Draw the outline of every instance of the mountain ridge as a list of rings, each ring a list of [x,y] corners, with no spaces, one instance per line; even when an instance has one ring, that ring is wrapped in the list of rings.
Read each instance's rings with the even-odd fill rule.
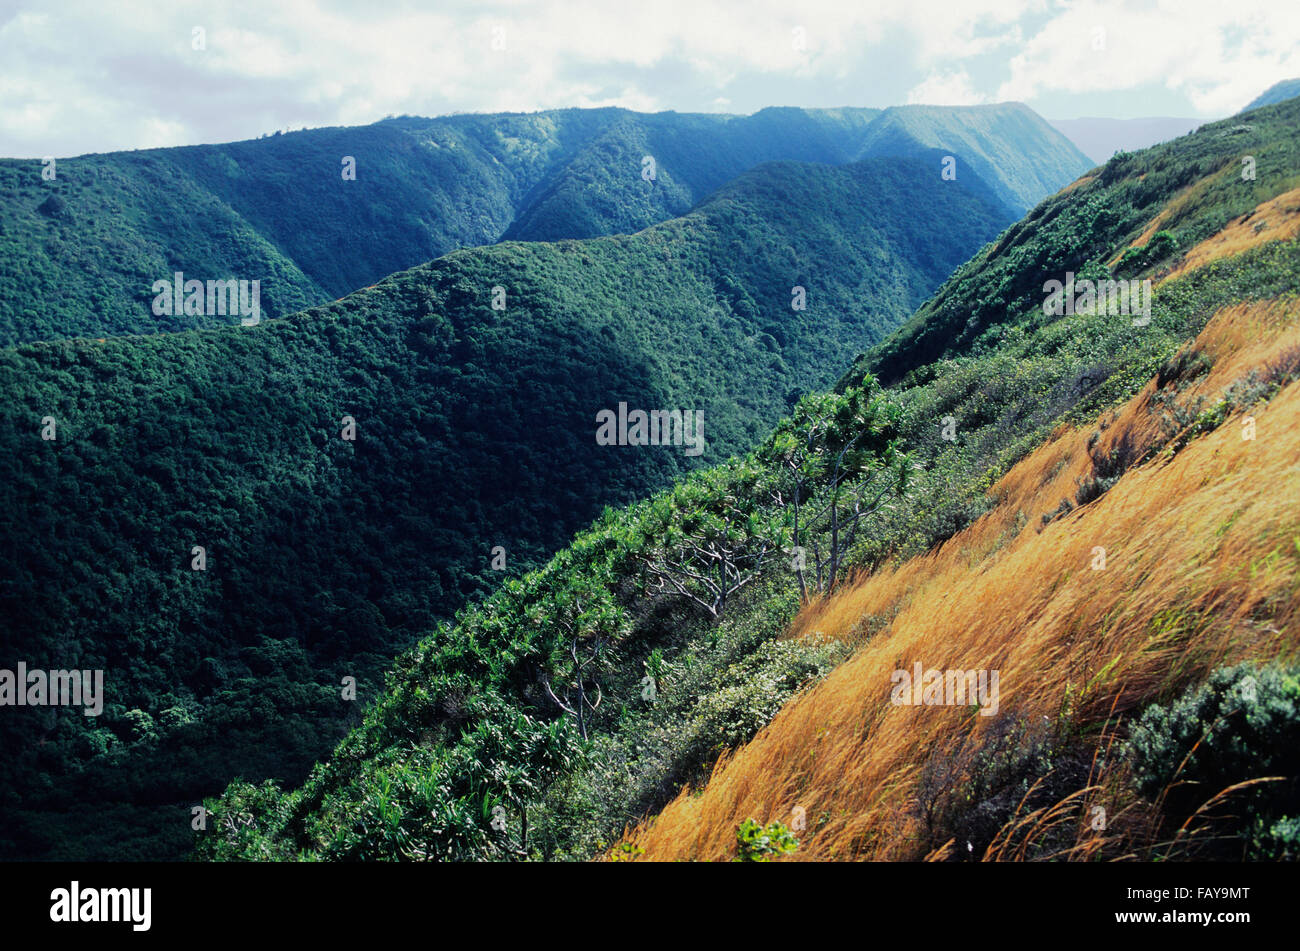
[[[846,166],[772,162],[748,171],[689,214],[629,235],[551,242],[508,242],[452,252],[331,303],[258,324],[126,337],[35,342],[0,351],[0,398],[9,408],[1,469],[17,503],[0,516],[4,640],[36,663],[55,660],[108,670],[109,703],[94,723],[9,717],[0,728],[34,728],[46,745],[15,743],[0,792],[10,822],[0,844],[6,855],[179,855],[189,826],[166,826],[162,804],[207,795],[235,775],[298,778],[357,715],[338,695],[341,677],[354,676],[363,700],[392,656],[463,602],[544,558],[609,504],[626,502],[748,445],[800,392],[833,382],[846,339],[866,344],[886,333],[958,264],[1009,221],[972,181],[944,182],[936,160],[874,158]],[[620,406],[704,412],[706,450],[697,460],[678,446],[598,446],[595,414]],[[93,822],[80,815],[76,798],[90,786],[102,790]],[[42,440],[40,420],[55,418],[55,438]],[[193,546],[204,548],[205,569],[193,570]],[[504,574],[491,568],[498,547],[506,560]]]
[[[231,323],[233,318],[217,314],[155,316],[153,283],[179,272],[197,280],[259,280],[261,315],[274,318],[325,302],[456,249],[512,240],[577,238],[635,231],[689,211],[736,175],[765,161],[796,160],[840,165],[859,158],[867,129],[883,115],[878,110],[772,108],[742,118],[699,114],[643,114],[614,109],[383,120],[370,126],[310,130],[223,145],[99,154],[55,161],[53,181],[44,181],[40,162],[0,159],[0,283],[13,290],[0,301],[0,346],[40,339],[160,332]],[[916,156],[947,138],[976,152],[993,148],[979,124],[952,106],[943,122],[932,117],[926,143],[902,132],[892,139],[898,154]],[[1068,142],[1040,120],[1006,161],[1012,169]],[[998,186],[999,169],[987,165],[975,175],[1009,201],[1015,189]],[[1081,156],[1050,185],[1034,172],[1044,195],[1085,169]],[[653,183],[642,177],[645,157],[655,160]],[[355,180],[343,179],[348,158],[355,160]],[[879,143],[872,156],[889,152]]]
[[[1218,659],[1282,660],[1295,649],[1296,527],[1281,503],[1295,476],[1288,422],[1298,409],[1295,292],[1300,256],[1294,231],[1300,103],[1284,103],[1108,163],[1042,203],[963,266],[877,353],[896,361],[883,388],[860,360],[832,393],[810,395],[752,452],[603,517],[543,567],[506,585],[401,656],[366,718],[298,789],[234,782],[212,808],[249,819],[246,827],[196,837],[201,859],[710,859],[779,857],[762,839],[784,841],[813,858],[948,858],[994,854],[1014,831],[1021,857],[1168,855],[1168,837],[1198,805],[1161,814],[1172,767],[1187,759],[1168,730],[1154,741],[1145,794],[1118,773],[1106,788],[1153,824],[1096,838],[1086,820],[1091,769],[1108,745],[1115,710],[1163,723],[1158,703],[1246,673],[1212,672]],[[969,698],[937,712],[890,707],[889,668],[914,660],[1008,670],[1003,719],[975,715]],[[1155,283],[1149,322],[1116,312],[1052,314],[1043,307],[1043,278],[1069,269]],[[1224,831],[1237,855],[1287,848],[1295,785]],[[711,613],[691,598],[708,588],[671,567],[695,546],[725,551],[745,590]],[[1282,421],[1264,452],[1269,478],[1252,483],[1246,520],[1221,484],[1249,480],[1255,419]],[[844,558],[858,574],[833,593],[822,585],[826,553],[855,524]],[[551,682],[586,685],[588,676],[603,700],[583,717],[555,702]],[[1062,808],[1084,837],[1027,836],[1021,808],[1030,800],[1029,822]],[[1289,683],[1278,700],[1290,713],[1278,736],[1295,735],[1294,674],[1259,671],[1259,682]],[[1170,557],[1169,527],[1186,513],[1199,539]],[[859,444],[849,478],[836,465],[801,467],[799,452],[830,459]],[[1252,776],[1209,766],[1205,797]],[[1214,607],[1230,594],[1233,608],[1207,651],[1194,646],[1213,633]],[[846,520],[874,499],[884,499],[862,526]],[[1132,583],[1108,584],[1096,559]],[[1203,731],[1194,719],[1181,731],[1193,744]],[[1104,640],[1114,630],[1126,640],[1117,653]],[[1125,537],[1146,539],[1140,553],[1125,550]],[[1152,521],[1173,500],[1181,513]],[[1074,604],[1093,620],[1076,628]],[[1070,668],[1044,679],[1045,663]]]

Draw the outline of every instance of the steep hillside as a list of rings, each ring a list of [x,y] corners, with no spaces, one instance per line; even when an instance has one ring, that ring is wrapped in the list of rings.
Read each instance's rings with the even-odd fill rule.
[[[1012,334],[1026,332],[1051,320],[1043,314],[1044,282],[1051,279],[1127,278],[1175,258],[1266,200],[1300,185],[1300,147],[1289,133],[1300,117],[1300,103],[1288,102],[1252,114],[1202,126],[1195,133],[1138,153],[1118,155],[1099,169],[1040,204],[996,243],[966,264],[892,337],[858,362],[859,367],[890,383],[952,354],[988,352]]]
[[[957,176],[967,168],[990,185],[1000,200],[1021,215],[1048,194],[1089,169],[1094,164],[1064,136],[1033,111],[1019,102],[970,107],[904,106],[887,108],[868,127],[858,154],[862,157],[873,155],[905,155],[939,148],[958,159]]]
[[[1272,105],[1300,95],[1300,78],[1295,78],[1278,82],[1262,93],[1242,110],[1245,112],[1263,106]]]
[[[700,795],[682,795],[631,839],[631,849],[648,860],[729,860],[736,852],[736,830],[745,819],[801,823],[799,859],[975,859],[1170,857],[1274,858],[1270,848],[1283,847],[1294,860],[1299,840],[1271,825],[1300,802],[1300,764],[1279,739],[1300,729],[1300,708],[1284,713],[1231,709],[1229,726],[1201,722],[1145,797],[1132,787],[1143,757],[1114,755],[1146,706],[1169,702],[1228,665],[1300,661],[1300,468],[1300,382],[1300,305],[1294,297],[1221,307],[1204,331],[1131,400],[1086,426],[1064,428],[992,487],[996,508],[930,555],[881,571],[804,610],[791,627],[862,645],[827,680],[784,708],[766,731],[719,766]],[[999,672],[993,708],[893,704],[894,670],[911,671],[916,663],[924,669]],[[1243,749],[1246,762],[1210,764],[1210,778],[1183,812],[1160,808],[1201,729]],[[1291,785],[1267,811],[1239,790],[1181,834],[1183,818],[1226,789],[1280,773]],[[1224,814],[1244,809],[1263,820],[1260,829]],[[877,634],[859,635],[865,618],[886,618]],[[1201,841],[1244,826],[1241,841]],[[1299,698],[1294,679],[1270,704]]]
[[[841,168],[780,162],[752,170],[693,213],[633,235],[552,243],[508,243],[456,252],[329,305],[258,325],[150,336],[28,344],[0,352],[4,484],[14,501],[0,517],[0,616],[6,644],[33,666],[105,668],[110,698],[102,718],[49,717],[22,709],[5,718],[6,748],[22,750],[4,763],[4,854],[139,857],[175,854],[188,833],[188,805],[238,774],[297,780],[359,707],[339,699],[341,678],[357,676],[364,701],[384,663],[469,597],[540,561],[612,502],[626,502],[752,444],[799,393],[831,383],[844,346],[865,347],[894,327],[951,269],[1006,225],[1005,214],[960,183],[943,182],[931,162],[881,158]],[[630,408],[701,413],[703,445],[599,445],[596,414]],[[80,807],[91,788],[99,805],[91,816]],[[504,575],[490,565],[504,548]]]
[[[237,317],[213,312],[154,315],[155,282],[180,273],[193,280],[258,280],[261,314],[269,319],[330,300],[453,250],[509,239],[549,240],[629,233],[685,213],[737,175],[766,161],[795,160],[837,165],[865,156],[916,155],[931,147],[972,154],[972,169],[1003,199],[1014,191],[1011,216],[1076,176],[1087,162],[1058,154],[1062,141],[1046,124],[1025,119],[1022,107],[928,109],[923,136],[878,136],[869,150],[862,147],[879,113],[869,109],[768,109],[751,116],[634,113],[618,109],[394,119],[363,127],[318,129],[236,143],[58,159],[47,181],[40,161],[0,161],[0,346],[33,340],[137,334],[236,324]],[[1015,133],[1014,149],[994,153],[991,135]],[[355,160],[355,178],[344,179],[347,159]]]
[[[894,392],[936,420],[953,413],[957,438],[952,455],[987,460],[989,442],[1026,417],[1007,404],[1006,386],[1053,403],[1036,360],[1075,367],[1057,376],[1076,405],[1044,443],[996,479],[1024,448],[1002,457],[979,484],[989,510],[951,538],[913,558],[876,562],[851,585],[804,608],[787,629],[791,637],[843,641],[853,658],[782,711],[757,738],[721,761],[702,789],[683,795],[621,843],[612,858],[727,860],[737,854],[737,832],[746,820],[798,828],[798,859],[1300,858],[1293,818],[1300,803],[1300,764],[1292,752],[1300,727],[1300,534],[1295,427],[1300,418],[1300,214],[1294,146],[1300,111],[1293,104],[1255,113],[1250,149],[1271,171],[1235,185],[1257,204],[1242,213],[1220,164],[1240,168],[1230,146],[1240,120],[1220,124],[1213,139],[1157,149],[1118,161],[1034,212],[1033,220],[1066,219],[1074,204],[1123,209],[1114,197],[1170,166],[1199,168],[1201,176],[1151,203],[1137,243],[1123,215],[1089,246],[1117,264],[1168,225],[1202,238],[1137,265],[1156,285],[1152,324],[1136,329],[1126,317],[1087,315],[1020,322],[1012,310],[997,341],[911,374]],[[897,702],[896,673],[918,665],[924,670],[997,671],[994,701],[942,704]],[[997,258],[1016,253],[1014,231],[965,275],[992,298],[1005,286]],[[1107,341],[1164,352],[1167,360],[1123,360]],[[1023,241],[1027,249],[1054,238],[1049,225]],[[942,320],[932,301],[920,313]]]
[[[645,115],[625,113],[588,146],[555,169],[534,190],[504,237],[525,240],[548,240],[634,232],[660,220],[683,213],[745,169],[765,161],[785,159],[838,164],[854,161],[866,130],[879,111],[870,109],[812,110],[770,107],[748,117],[725,117],[668,113]],[[654,160],[653,180],[643,162],[646,156]],[[635,171],[636,181],[626,179],[628,169]]]
[[[969,314],[989,316],[976,338],[959,334],[935,363],[906,366],[887,389],[859,367],[831,394],[808,396],[756,450],[628,508],[610,511],[542,569],[509,584],[401,657],[365,719],[298,790],[236,782],[211,806],[228,824],[197,838],[205,858],[773,858],[793,843],[771,821],[794,830],[796,857],[833,858],[1110,856],[1280,857],[1295,846],[1291,820],[1300,804],[1300,765],[1288,756],[1300,734],[1300,687],[1294,674],[1214,670],[1234,662],[1294,659],[1298,561],[1292,417],[1300,411],[1295,178],[1296,105],[1281,104],[1189,138],[1114,161],[1042,205],[946,285],[907,332],[923,340],[961,281]],[[1062,260],[1082,274],[1122,274],[1155,284],[1149,321],[1113,311],[1046,314],[1044,285]],[[1001,672],[1000,715],[963,705],[913,709],[890,703],[893,672],[913,665]],[[1239,168],[1243,141],[1257,160],[1246,209],[1222,185],[1224,167]],[[1263,769],[1283,778],[1217,810],[1200,804]],[[1193,749],[1201,729],[1225,734],[1233,755],[1217,762]],[[1168,795],[1184,762],[1202,793]],[[1005,288],[1037,285],[1039,301],[1017,308]],[[1096,805],[1108,811],[1114,832],[1093,837]],[[1165,229],[1198,241],[1173,245]]]

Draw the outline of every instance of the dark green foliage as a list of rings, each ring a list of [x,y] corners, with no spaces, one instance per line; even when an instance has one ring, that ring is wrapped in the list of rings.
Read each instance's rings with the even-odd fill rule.
[[[807,597],[811,574],[813,591],[824,594],[835,587],[848,552],[854,548],[859,526],[907,490],[914,464],[909,456],[898,448],[898,431],[902,411],[875,388],[854,389],[844,393],[811,394],[800,401],[790,418],[782,421],[760,458],[779,477],[775,489],[777,497],[787,501],[791,517],[792,564],[799,580],[801,596]],[[825,545],[818,532],[825,528]]]
[[[233,143],[58,159],[54,180],[44,180],[39,161],[0,161],[0,345],[77,336],[103,337],[235,324],[229,315],[154,316],[152,284],[179,271],[196,280],[260,280],[262,313],[273,318],[331,300],[456,249],[508,239],[553,240],[635,232],[690,210],[739,174],[764,162],[792,160],[841,165],[861,158],[919,156],[936,147],[988,155],[1001,128],[985,119],[1010,106],[971,113],[961,109],[934,110],[923,137],[891,137],[863,145],[876,110],[769,109],[748,117],[573,109],[538,113],[391,119],[365,127],[320,129]],[[1038,168],[1063,139],[1038,119],[1038,126],[1022,128],[1013,148],[958,180],[996,205],[1007,220],[1087,167],[1073,157]],[[817,196],[795,196],[793,211],[814,220],[822,211]],[[1014,198],[989,184],[1023,176]],[[641,178],[644,157],[654,157],[657,173],[653,183]],[[355,181],[342,178],[345,157],[355,159]],[[882,228],[895,220],[877,207]],[[938,250],[911,256],[944,257]],[[952,221],[954,234],[968,227]],[[938,176],[937,158],[928,170]]]
[[[100,788],[102,803],[149,802],[159,809],[139,848],[176,823],[175,844],[188,833],[185,805],[236,777],[300,782],[309,766],[358,717],[384,664],[463,602],[500,584],[489,564],[493,547],[504,546],[510,575],[539,563],[610,503],[626,502],[754,443],[786,408],[786,396],[831,383],[841,350],[878,340],[1002,223],[1001,212],[907,160],[880,159],[842,168],[778,163],[754,170],[690,215],[630,236],[554,243],[509,243],[452,254],[333,304],[278,321],[169,335],[29,344],[0,352],[0,394],[6,409],[0,472],[11,502],[0,516],[0,607],[6,647],[33,666],[105,668],[110,703],[100,721],[73,715],[35,725],[35,714],[6,717],[5,805],[12,816],[5,853],[107,857],[112,830],[75,835],[46,825],[46,806],[75,823],[79,789]],[[703,411],[707,451],[693,459],[679,446],[597,446],[595,416],[623,402],[635,408]],[[340,698],[345,676],[359,677],[359,705]],[[791,287],[807,287],[808,310],[791,310]],[[194,545],[207,549],[207,571],[190,570]],[[57,440],[40,439],[45,416],[57,419]],[[341,439],[345,415],[356,420],[357,440]],[[497,285],[506,290],[506,310],[490,307]],[[193,723],[163,716],[184,709]]]
[[[1300,861],[1300,815],[1271,822],[1263,819],[1257,820],[1257,825],[1251,836],[1251,858],[1263,861]]]
[[[672,490],[623,511],[607,510],[598,523],[541,569],[506,584],[483,604],[465,610],[399,660],[378,703],[301,789],[265,801],[253,824],[261,831],[250,841],[245,831],[218,826],[199,838],[199,855],[216,858],[271,854],[318,858],[584,858],[642,809],[661,806],[678,782],[697,776],[727,743],[746,740],[798,689],[828,671],[837,649],[816,643],[762,646],[789,617],[790,600],[774,619],[755,629],[752,607],[744,637],[725,621],[717,627],[673,600],[647,613],[638,555],[643,547],[670,544],[656,513],[665,498],[685,492],[727,499],[750,477],[750,460],[726,469],[697,473]],[[663,690],[647,697],[643,672],[656,649]],[[246,788],[238,783],[212,809],[220,816],[246,801]],[[595,703],[579,707],[573,668],[590,659],[578,675]],[[771,604],[770,588],[740,604]],[[626,764],[619,779],[606,774],[618,758]],[[571,689],[563,696],[553,687],[563,675]],[[532,731],[545,741],[526,741]]]
[[[1092,749],[1060,734],[1053,724],[1043,721],[1033,723],[1013,714],[1002,713],[981,736],[968,734],[956,750],[941,749],[930,755],[922,767],[914,809],[929,842],[939,846],[950,840],[954,843],[951,861],[980,861],[1008,823],[1042,809],[1047,810],[1088,782]],[[1051,830],[1035,842],[1027,857],[1033,859],[1070,845],[1070,829]]]
[[[827,674],[846,654],[844,646],[812,637],[807,640],[778,640],[792,617],[796,603],[794,587],[776,571],[758,587],[746,589],[720,624],[706,623],[660,603],[660,610],[639,622],[636,639],[628,644],[629,652],[659,651],[663,657],[661,677],[651,692],[644,678],[637,682],[625,674],[613,695],[622,700],[619,716],[594,734],[582,769],[554,783],[535,810],[538,854],[550,858],[583,858],[603,849],[611,836],[664,806],[684,783],[702,783],[720,752],[751,739],[794,694]]]
[[[1249,843],[1252,829],[1261,840],[1256,847],[1263,852],[1295,850],[1294,820],[1300,813],[1300,673],[1294,669],[1240,665],[1214,671],[1204,685],[1190,689],[1170,705],[1153,705],[1145,710],[1132,730],[1125,754],[1130,760],[1137,789],[1149,799],[1159,799],[1175,829],[1229,786],[1268,777],[1281,779],[1240,789],[1206,811],[1207,818],[1219,820],[1214,845],[1219,855],[1242,857],[1242,841],[1222,843],[1225,834],[1236,833]]]
[[[1151,268],[1170,257],[1177,249],[1177,240],[1170,232],[1161,230],[1155,233],[1145,245],[1131,248],[1124,253],[1114,268],[1114,274],[1124,276],[1131,276]]]

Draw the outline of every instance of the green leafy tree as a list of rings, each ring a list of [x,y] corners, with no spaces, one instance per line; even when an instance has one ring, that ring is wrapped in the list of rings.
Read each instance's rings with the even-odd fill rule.
[[[735,461],[701,473],[650,501],[639,528],[641,543],[633,547],[652,590],[671,590],[706,611],[716,621],[720,621],[730,598],[756,578],[763,567],[780,549],[785,536],[781,512],[762,504],[766,474],[753,460]]]
[[[759,457],[779,474],[775,498],[791,512],[796,556],[793,562],[802,599],[808,596],[807,564],[801,552],[810,551],[813,557],[813,586],[819,593],[831,590],[840,576],[845,557],[856,540],[860,524],[907,489],[913,465],[911,456],[898,449],[898,407],[887,400],[871,375],[865,375],[862,383],[841,393],[813,394],[802,398],[791,417],[783,421]]]
[[[555,633],[554,645],[540,677],[545,692],[562,711],[573,718],[584,741],[588,738],[588,715],[599,708],[603,700],[601,681],[613,662],[613,649],[627,630],[623,611],[614,602],[607,588],[588,577],[572,576],[543,605],[535,605],[528,610],[532,623],[549,625]]]

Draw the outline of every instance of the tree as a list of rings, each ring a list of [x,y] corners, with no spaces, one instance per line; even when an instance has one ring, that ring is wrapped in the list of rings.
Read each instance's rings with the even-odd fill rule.
[[[897,447],[898,407],[887,400],[873,377],[866,375],[861,384],[840,393],[812,394],[801,400],[790,418],[782,421],[758,458],[780,475],[774,491],[776,500],[791,511],[795,551],[811,549],[814,560],[814,587],[821,593],[829,592],[838,580],[844,560],[856,540],[859,524],[906,490],[913,467],[912,459]],[[802,599],[808,599],[806,563],[799,555],[793,563]]]
[[[611,649],[626,632],[627,625],[623,611],[614,602],[607,588],[596,579],[580,575],[572,575],[543,602],[529,607],[528,614],[533,623],[550,625],[555,633],[547,663],[543,667],[539,678],[547,695],[565,713],[573,717],[584,742],[588,737],[588,712],[597,710],[604,699],[600,681],[613,659]]]
[[[632,548],[653,589],[669,588],[705,610],[716,621],[721,619],[729,599],[752,580],[781,545],[784,535],[780,511],[764,506],[764,471],[750,458],[701,472],[648,502],[638,529],[641,538]]]

